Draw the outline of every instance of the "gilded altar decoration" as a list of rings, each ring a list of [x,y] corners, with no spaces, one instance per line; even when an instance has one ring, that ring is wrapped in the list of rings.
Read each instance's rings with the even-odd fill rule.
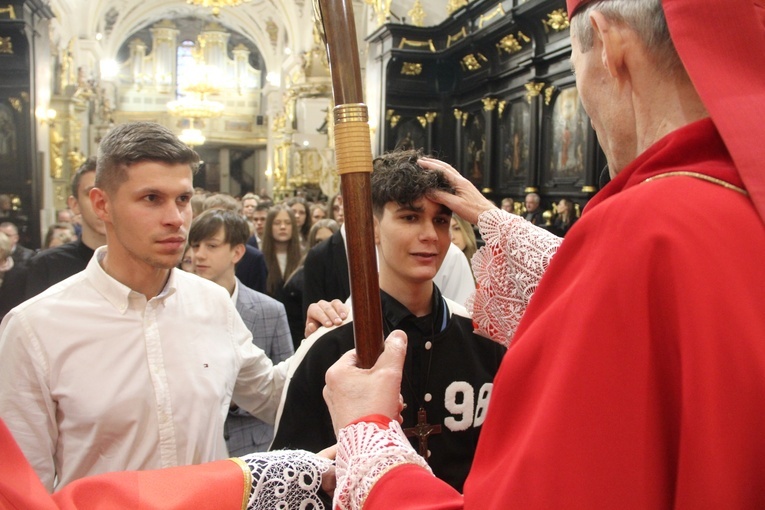
[[[217,17],[220,13],[220,8],[225,7],[235,7],[251,0],[187,0],[188,4],[207,8],[211,8],[212,15]]]
[[[8,98],[8,100],[11,105],[17,112],[21,113],[22,111],[22,102],[20,98],[12,97]]]
[[[485,13],[480,16],[478,24],[479,30],[483,28],[485,24],[489,22],[495,18],[502,17],[506,14],[503,7],[500,2],[491,12]]]
[[[565,9],[559,9],[547,14],[547,20],[543,20],[542,23],[547,27],[557,32],[559,32],[569,28],[570,23],[569,22],[568,15]]]
[[[447,4],[446,9],[447,15],[450,15],[457,10],[463,7],[468,5],[468,0],[449,0]]]
[[[413,76],[419,76],[422,72],[422,64],[418,63],[404,62],[402,66],[401,73],[402,75]]]
[[[387,109],[386,112],[386,120],[390,120],[393,115],[395,114],[395,110],[391,109]]]
[[[544,99],[545,105],[549,106],[551,103],[552,97],[555,90],[555,86],[551,85],[544,89]]]
[[[420,124],[423,128],[426,128],[428,123],[427,118],[424,116],[418,116],[416,117]]]
[[[462,58],[461,63],[462,67],[472,72],[479,70],[482,67],[481,62],[488,62],[488,60],[485,56],[480,53],[474,54],[469,54]]]
[[[400,115],[392,115],[389,120],[389,123],[391,128],[395,128],[399,121],[400,121],[401,117]]]
[[[413,26],[424,27],[424,20],[427,15],[420,1],[421,0],[415,0],[412,8],[407,13],[411,20]]]
[[[469,118],[469,113],[463,111],[459,109],[454,109],[454,115],[455,117],[462,125],[464,127],[466,126]]]
[[[266,23],[266,31],[268,34],[269,40],[274,48],[277,46],[279,29],[277,25],[273,20],[269,18]]]
[[[60,179],[63,177],[64,157],[63,151],[64,139],[60,133],[55,129],[50,129],[50,171],[52,179]]]
[[[0,54],[13,54],[13,48],[11,38],[10,36],[6,37],[0,37]]]
[[[509,34],[500,40],[496,45],[496,46],[501,53],[503,51],[509,54],[517,53],[522,50],[524,44],[528,44],[531,40],[528,36],[519,31],[517,35]]]
[[[390,15],[391,0],[364,0],[365,4],[372,6],[373,9],[376,15],[377,25],[382,26]]]
[[[467,35],[467,30],[465,26],[463,26],[460,30],[460,31],[453,35],[448,35],[447,40],[446,47],[448,48],[454,43],[461,39],[465,38]]]
[[[425,115],[425,117],[428,123],[433,123],[438,114],[437,112],[426,112]]]
[[[84,162],[86,158],[83,153],[79,151],[75,147],[75,150],[69,151],[67,154],[67,158],[69,162],[70,168],[72,172],[76,171]]]
[[[482,99],[483,107],[485,111],[493,111],[496,107],[498,103],[498,99],[489,97]]]
[[[5,7],[0,7],[0,15],[7,14],[8,16],[7,20],[8,19],[13,20],[17,19],[15,13],[14,6],[9,4]]]
[[[524,85],[527,90],[526,96],[525,96],[528,103],[531,103],[532,99],[540,95],[546,84],[539,82],[531,82]]]
[[[500,118],[502,117],[507,104],[507,100],[502,100],[498,102],[498,115]]]
[[[419,49],[426,48],[433,53],[437,51],[431,38],[425,41],[412,40],[402,37],[402,38],[399,44],[398,49],[403,49],[406,47],[410,47]]]

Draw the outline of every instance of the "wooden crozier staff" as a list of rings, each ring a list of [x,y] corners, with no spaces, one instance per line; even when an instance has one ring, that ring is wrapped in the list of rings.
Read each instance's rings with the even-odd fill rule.
[[[335,152],[338,171],[340,175],[347,239],[347,255],[349,267],[352,305],[354,316],[353,323],[358,367],[371,369],[383,349],[383,330],[376,253],[374,241],[370,177],[373,168],[367,106],[364,104],[354,17],[351,0],[314,0],[315,13],[324,27],[325,42],[333,85],[335,134]]]

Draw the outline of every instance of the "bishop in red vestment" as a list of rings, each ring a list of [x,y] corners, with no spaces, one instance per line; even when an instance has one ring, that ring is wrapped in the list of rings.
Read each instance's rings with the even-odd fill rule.
[[[462,496],[433,477],[414,453],[404,448],[396,420],[396,381],[389,377],[400,362],[403,340],[394,334],[375,368],[368,371],[353,368],[351,353],[329,370],[325,394],[339,431],[337,507],[377,509],[644,508],[765,508],[765,293],[765,130],[761,119],[765,117],[765,10],[759,0],[674,0],[627,2],[653,19],[664,15],[682,66],[675,67],[633,28],[633,19],[620,19],[608,1],[568,0],[572,23],[572,57],[581,98],[609,161],[613,181],[592,199],[557,251],[529,303],[498,374],[474,462]],[[515,221],[509,214],[490,209],[475,189],[446,164],[432,163],[453,178],[458,196],[437,198],[464,218],[476,219],[488,244],[477,256],[482,266],[494,268],[491,274],[475,274],[480,285],[475,301],[492,307],[492,282],[511,279],[513,274],[499,274],[497,262],[520,256],[500,233]],[[501,309],[481,312],[483,318],[501,317]],[[580,34],[591,34],[589,44]]]

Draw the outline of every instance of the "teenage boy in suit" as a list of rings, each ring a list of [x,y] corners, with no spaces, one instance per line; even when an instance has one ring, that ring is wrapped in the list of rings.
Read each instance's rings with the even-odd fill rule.
[[[252,333],[254,344],[262,349],[275,364],[288,358],[294,353],[285,310],[281,303],[240,283],[235,274],[235,265],[242,258],[249,235],[249,228],[245,219],[237,213],[220,209],[212,209],[204,212],[193,221],[189,235],[189,242],[193,255],[193,266],[195,274],[219,284],[227,290],[244,323]],[[238,456],[253,452],[266,450],[273,437],[273,427],[233,405],[224,426],[224,433],[230,456]]]

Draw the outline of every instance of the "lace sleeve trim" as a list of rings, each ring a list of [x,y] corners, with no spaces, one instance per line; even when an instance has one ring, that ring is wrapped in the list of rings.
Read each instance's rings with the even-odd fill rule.
[[[333,464],[330,460],[305,451],[284,450],[271,452],[250,454],[233,460],[241,465],[245,464],[251,474],[249,491],[245,492],[246,508],[250,510],[272,508],[287,509],[324,508],[318,494],[321,487],[322,474],[328,471]]]
[[[350,425],[340,430],[338,434],[338,450],[336,462],[337,486],[334,497],[334,508],[342,510],[360,510],[375,483],[393,468],[406,464],[414,464],[422,467],[432,474],[430,468],[422,457],[417,454],[405,436],[398,422],[391,421],[388,429],[384,429],[373,423],[362,422]]]
[[[540,280],[561,243],[562,239],[520,217],[497,209],[482,212],[478,219],[478,226],[485,244],[472,258],[472,267],[476,278],[477,290],[468,300],[467,307],[471,313],[477,333],[492,339],[505,346],[509,345],[525,310]]]

